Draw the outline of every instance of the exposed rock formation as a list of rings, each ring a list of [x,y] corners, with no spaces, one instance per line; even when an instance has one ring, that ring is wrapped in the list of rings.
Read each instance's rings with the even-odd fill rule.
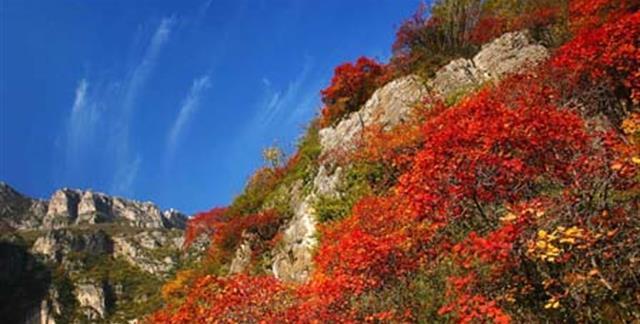
[[[76,220],[78,213],[78,206],[80,202],[81,192],[79,191],[65,188],[55,192],[51,197],[46,215],[43,221],[44,226],[48,228],[59,228],[67,226]]]
[[[0,182],[0,218],[4,219],[13,228],[22,230],[33,229],[56,229],[75,225],[119,222],[131,226],[142,228],[173,228],[184,229],[187,218],[184,214],[172,209],[161,211],[157,206],[150,202],[140,202],[111,196],[101,193],[64,188],[56,191],[48,202],[29,198],[19,193],[5,183]]]
[[[529,64],[536,64],[547,58],[548,50],[543,46],[535,43],[527,31],[519,31],[505,34],[491,42],[482,46],[481,50],[471,59],[458,59],[451,62],[439,70],[429,84],[434,90],[445,97],[467,89],[489,80],[502,78],[507,74],[518,71]]]
[[[167,274],[176,267],[178,260],[178,253],[181,247],[181,240],[173,240],[171,233],[156,231],[144,231],[132,236],[121,235],[113,237],[114,245],[114,255],[123,258],[130,264],[150,274],[162,276]],[[182,236],[181,231],[173,234]]]
[[[360,110],[352,113],[335,126],[322,129],[319,133],[320,135],[323,152],[329,152],[337,150],[348,150],[352,149],[355,141],[358,137],[364,127],[371,125],[375,123],[390,127],[406,119],[411,109],[420,99],[426,92],[426,88],[420,78],[416,76],[411,75],[390,82],[376,91]]]
[[[11,227],[15,229],[26,229],[37,228],[42,224],[42,220],[47,210],[47,202],[38,200],[31,199],[19,193],[4,182],[0,182],[0,219],[2,219]]]
[[[315,195],[304,196],[301,202],[296,203],[294,216],[284,231],[284,233],[281,247],[274,252],[272,268],[273,273],[277,278],[285,281],[302,282],[307,281],[312,269],[312,264],[313,250],[317,244],[316,231],[316,221],[313,209],[310,204],[315,197]]]
[[[343,170],[339,167],[330,175],[325,166],[320,166],[317,174],[313,182],[313,187],[311,193],[302,197],[302,187],[300,183],[294,186],[291,191],[292,198],[291,202],[294,215],[290,222],[287,225],[283,233],[282,244],[273,253],[272,271],[276,277],[284,281],[303,282],[307,280],[311,272],[312,268],[313,250],[317,244],[316,229],[317,219],[316,221],[315,212],[312,206],[318,195],[330,195],[335,192]]]
[[[104,318],[106,311],[106,301],[104,283],[86,282],[77,284],[75,288],[75,295],[84,317],[89,320],[94,321]]]
[[[120,307],[132,303],[147,305],[154,302],[152,296],[159,293],[158,286],[181,263],[183,232],[188,217],[173,209],[162,211],[151,202],[140,202],[111,196],[101,193],[64,188],[55,192],[49,201],[35,200],[21,194],[6,184],[0,182],[0,264],[0,284],[17,282],[22,286],[31,287],[37,279],[43,284],[21,293],[29,300],[14,300],[25,307],[17,308],[9,294],[1,309],[18,313],[13,317],[6,318],[11,322],[22,323],[52,324],[59,320],[65,322],[106,321],[124,322],[141,315],[132,311],[141,307]],[[37,264],[39,278],[32,273]],[[8,286],[3,285],[1,290],[11,292]],[[22,273],[27,273],[30,277],[25,279]]]
[[[252,254],[251,243],[254,238],[252,237],[248,237],[247,233],[244,233],[242,242],[235,252],[234,258],[233,258],[229,268],[229,273],[232,274],[243,272],[250,263]]]
[[[80,233],[66,229],[50,230],[45,235],[38,238],[35,242],[32,248],[33,252],[46,256],[51,261],[61,262],[69,253],[76,252],[86,253],[92,255],[98,255],[111,253],[112,249],[112,242],[104,231],[99,230],[94,232]]]

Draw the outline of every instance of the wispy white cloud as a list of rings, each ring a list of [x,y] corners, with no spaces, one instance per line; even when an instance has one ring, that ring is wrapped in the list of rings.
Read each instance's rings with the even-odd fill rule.
[[[259,105],[260,105],[257,119],[257,123],[263,127],[267,127],[273,122],[277,120],[282,121],[288,121],[290,117],[284,118],[284,113],[288,115],[298,108],[301,101],[301,95],[306,94],[309,82],[309,76],[313,66],[313,59],[310,57],[306,57],[302,69],[294,79],[282,90],[274,90],[271,81],[266,77],[261,80],[265,88],[265,94]]]
[[[113,131],[112,141],[111,146],[114,151],[113,160],[115,168],[114,177],[111,184],[111,189],[114,193],[121,194],[131,194],[133,185],[142,159],[139,155],[132,153],[130,141],[130,135],[131,117],[136,107],[136,102],[139,96],[140,92],[146,84],[150,75],[155,67],[159,56],[168,41],[172,28],[176,21],[175,17],[167,17],[162,19],[151,37],[142,57],[137,64],[135,64],[127,74],[127,78],[123,84],[122,95],[121,110],[119,114],[120,118],[115,124]]]
[[[65,162],[66,166],[64,172],[66,177],[73,170],[78,168],[83,161],[82,158],[85,152],[85,148],[93,138],[95,126],[100,114],[97,103],[93,102],[90,97],[89,92],[89,84],[87,80],[83,78],[78,83],[75,90],[75,94],[72,107],[67,121],[65,137],[64,136],[65,146]]]
[[[240,157],[249,154],[257,154],[264,146],[279,143],[287,150],[292,143],[288,143],[288,139],[295,135],[299,131],[298,126],[303,127],[313,115],[318,101],[318,90],[323,80],[314,69],[314,61],[312,57],[306,57],[298,73],[280,89],[275,82],[267,77],[259,79],[263,87],[263,93],[257,100],[254,108],[255,112],[251,119],[245,126],[239,136],[234,137],[234,149],[230,154]]]
[[[169,159],[171,159],[176,149],[176,148],[184,129],[191,119],[192,115],[197,111],[200,105],[201,98],[204,92],[211,87],[210,79],[209,76],[205,75],[194,80],[187,95],[182,102],[176,119],[168,133],[167,140],[167,155]]]
[[[137,102],[151,75],[157,64],[158,59],[169,38],[176,21],[173,16],[161,20],[156,27],[145,38],[143,34],[132,44],[133,48],[142,48],[141,54],[130,58],[128,66],[121,78],[106,80],[97,78],[90,80],[86,77],[80,80],[76,86],[74,100],[68,119],[64,135],[64,145],[65,162],[61,176],[66,181],[86,177],[90,169],[87,161],[110,161],[110,165],[102,166],[112,171],[113,176],[111,180],[105,180],[110,186],[111,192],[115,194],[132,194],[137,174],[143,161],[142,156],[132,148],[130,130],[132,126],[132,118],[137,108]],[[98,146],[102,150],[95,150]]]
[[[112,186],[112,192],[117,194],[128,195],[132,193],[132,189],[136,178],[140,168],[142,162],[142,158],[140,155],[136,155],[134,159],[133,159],[127,164],[119,167],[117,171],[116,176],[117,181],[114,182]]]
[[[86,95],[88,84],[86,80],[87,79],[81,79],[76,88],[75,95],[74,103],[72,107],[72,115],[76,114],[82,111],[83,110],[86,103]]]
[[[163,18],[156,29],[142,58],[138,64],[132,69],[125,89],[125,94],[123,104],[124,112],[128,112],[134,108],[135,102],[139,92],[143,87],[156,64],[159,54],[169,39],[171,28],[176,20],[173,16],[168,18]]]

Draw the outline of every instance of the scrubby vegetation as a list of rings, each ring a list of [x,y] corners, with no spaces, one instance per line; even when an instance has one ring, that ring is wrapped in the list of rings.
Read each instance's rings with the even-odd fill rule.
[[[187,245],[202,233],[211,237],[210,256],[197,268],[181,272],[162,290],[166,306],[148,319],[160,323],[241,322],[500,322],[631,322],[640,320],[640,260],[637,255],[640,250],[640,16],[638,2],[621,0],[531,1],[505,1],[441,0],[427,13],[424,7],[399,28],[391,63],[384,66],[366,59],[339,67],[330,87],[322,91],[325,108],[302,141],[297,152],[284,166],[274,164],[259,170],[229,208],[215,209],[191,219],[187,233]],[[246,235],[253,235],[257,254],[278,244],[278,229],[288,218],[288,199],[274,199],[298,186],[298,191],[307,189],[320,162],[317,127],[335,124],[347,113],[359,108],[388,75],[412,73],[428,75],[450,59],[474,53],[479,45],[507,31],[528,28],[554,52],[547,62],[452,100],[428,96],[416,110],[413,119],[392,129],[369,127],[355,151],[341,165],[346,176],[335,196],[319,197],[314,208],[321,222],[315,267],[308,282],[296,284],[283,283],[266,274],[224,276],[223,266]]]

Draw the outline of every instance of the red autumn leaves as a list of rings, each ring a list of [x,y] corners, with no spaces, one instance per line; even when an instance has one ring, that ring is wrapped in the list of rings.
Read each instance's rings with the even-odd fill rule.
[[[192,283],[184,300],[155,314],[152,321],[163,323],[220,322],[317,322],[414,321],[422,310],[414,305],[393,303],[373,312],[358,306],[358,301],[411,281],[419,272],[431,273],[442,264],[455,269],[446,274],[437,316],[461,323],[484,321],[505,323],[522,314],[513,306],[539,303],[525,311],[552,311],[564,304],[585,307],[570,299],[573,294],[585,299],[605,298],[585,290],[572,291],[571,281],[581,277],[572,272],[584,269],[586,278],[600,273],[590,268],[595,259],[604,267],[608,258],[618,256],[630,263],[627,246],[635,234],[628,212],[639,203],[631,201],[614,207],[607,201],[597,206],[602,178],[608,188],[624,190],[637,187],[638,166],[634,160],[639,152],[613,132],[593,132],[590,122],[563,102],[564,87],[583,87],[585,83],[602,82],[615,92],[637,104],[640,88],[638,81],[640,25],[638,12],[613,13],[610,20],[598,17],[597,23],[577,14],[587,12],[610,13],[607,1],[579,1],[572,5],[573,25],[589,26],[560,48],[539,72],[514,76],[471,95],[453,107],[439,108],[427,118],[422,127],[409,126],[411,131],[391,133],[373,130],[357,158],[393,163],[403,173],[391,191],[384,196],[364,198],[355,205],[349,217],[322,225],[312,280],[305,284],[287,285],[267,276],[238,275],[225,278],[202,276]],[[385,69],[374,61],[362,58],[355,63],[338,67],[331,85],[323,91],[325,126],[359,107],[384,80]],[[186,245],[202,234],[212,235],[214,248],[232,249],[243,230],[259,234],[267,241],[273,237],[271,230],[279,224],[271,211],[234,218],[225,215],[225,209],[216,209],[192,218],[186,232]],[[549,252],[553,258],[536,259],[534,253]],[[623,128],[636,132],[636,124],[631,122]],[[615,280],[601,276],[596,283]],[[588,250],[595,245],[601,252]],[[556,76],[567,76],[561,83]]]

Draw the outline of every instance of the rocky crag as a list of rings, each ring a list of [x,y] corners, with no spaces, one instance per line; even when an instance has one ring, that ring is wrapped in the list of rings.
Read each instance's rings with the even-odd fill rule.
[[[159,287],[182,264],[187,261],[181,252],[184,228],[187,216],[175,210],[161,210],[153,203],[135,201],[94,192],[63,188],[55,192],[49,200],[32,199],[18,192],[5,183],[0,183],[0,279],[2,287],[2,316],[13,323],[116,322],[128,322],[154,309],[160,304]]]

